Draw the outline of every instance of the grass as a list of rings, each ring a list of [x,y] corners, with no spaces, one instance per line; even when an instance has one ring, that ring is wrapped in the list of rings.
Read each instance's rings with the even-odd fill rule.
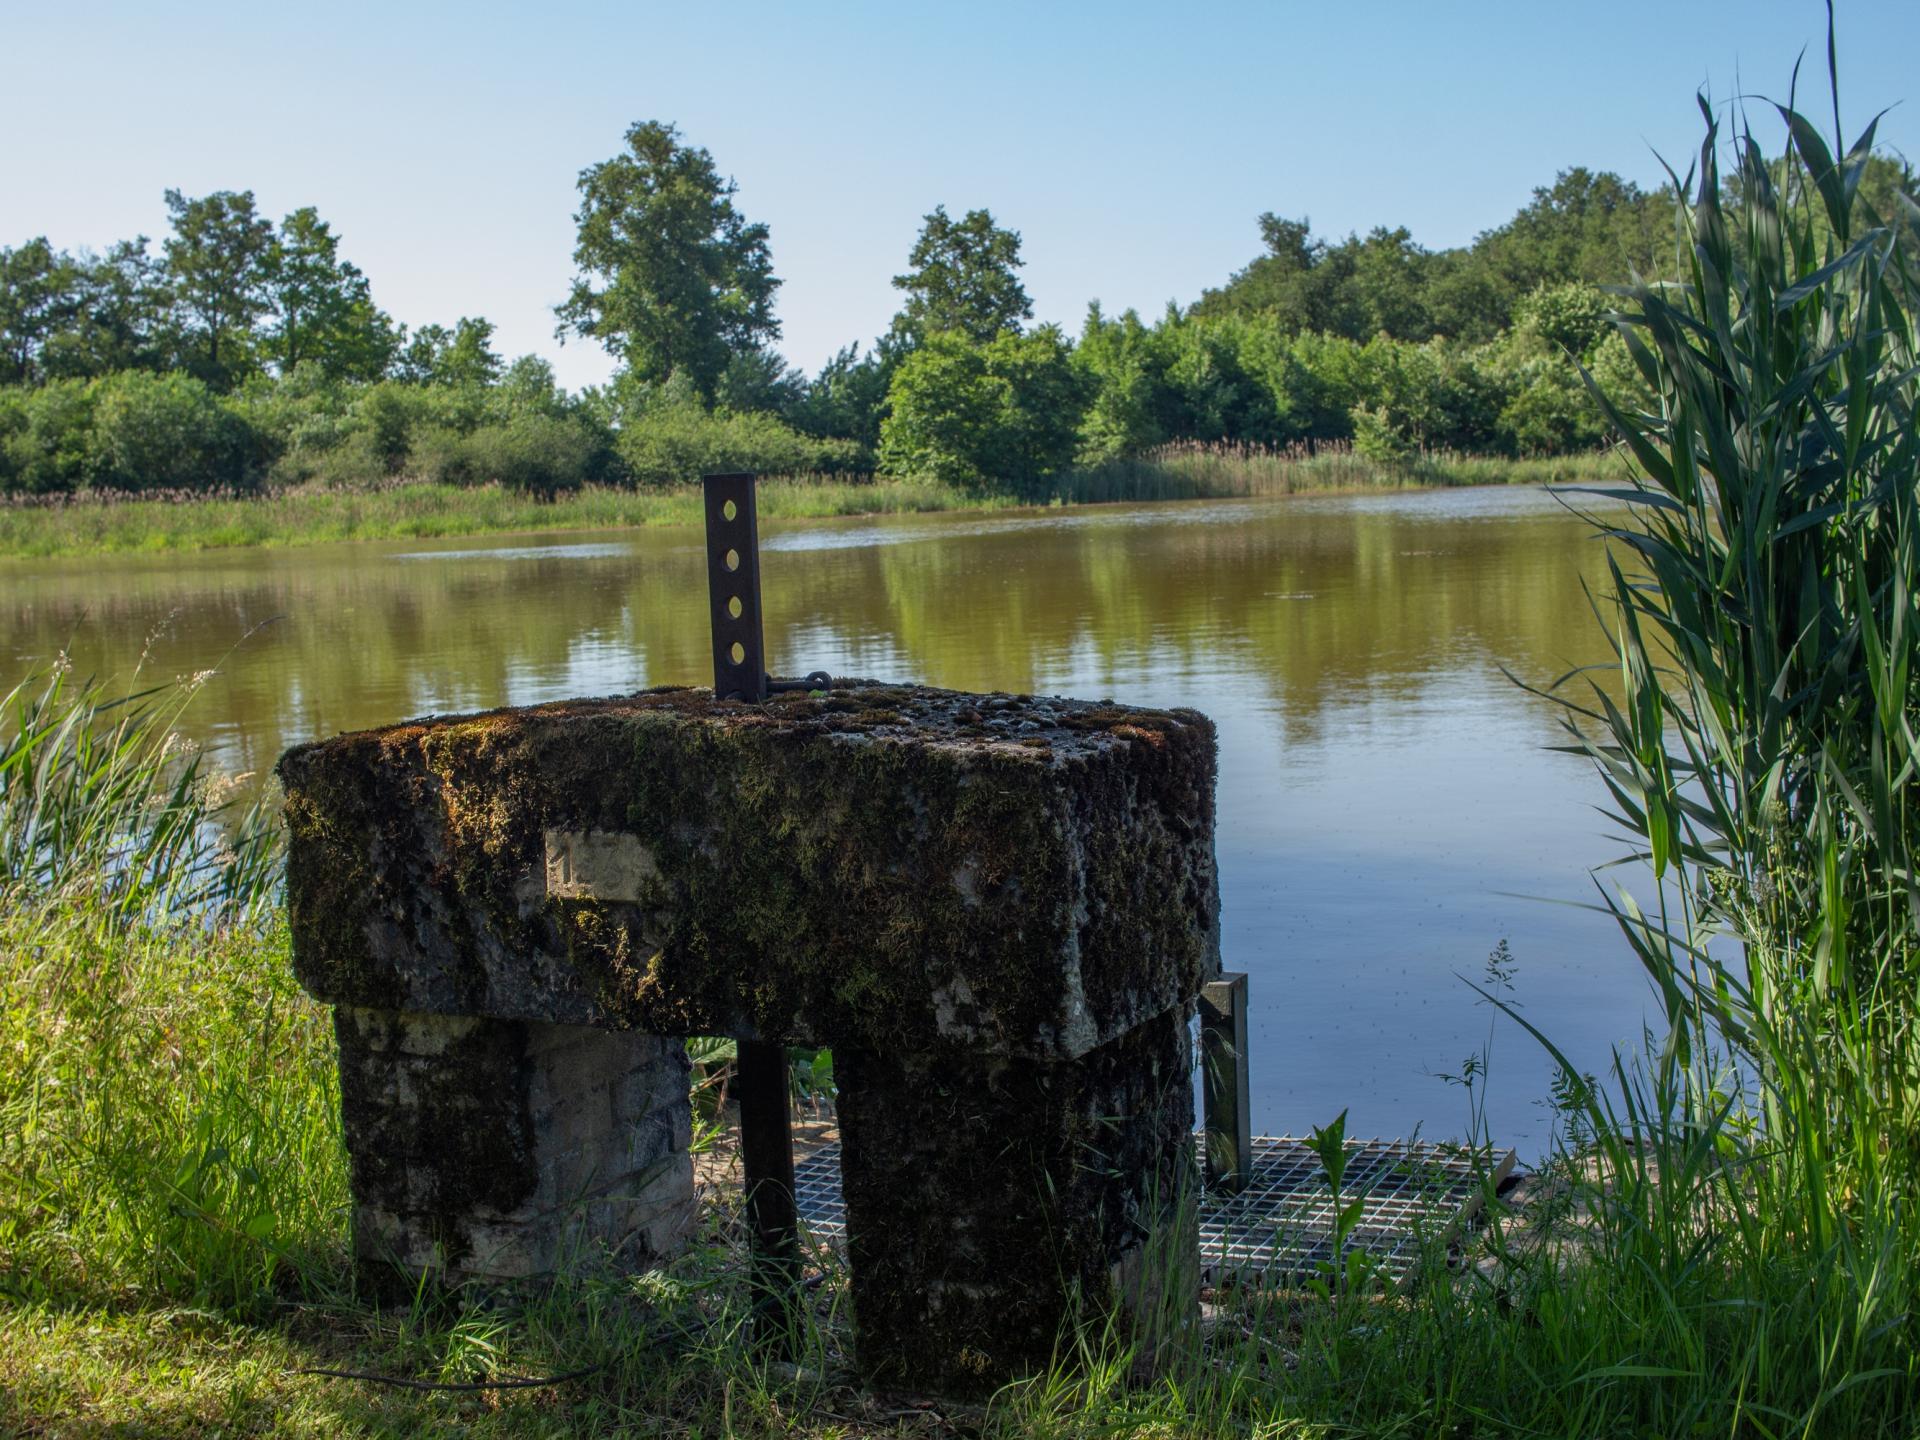
[[[844,1274],[828,1267],[799,1369],[764,1365],[743,1337],[751,1300],[731,1213],[715,1211],[698,1246],[666,1272],[631,1279],[581,1274],[503,1305],[473,1292],[427,1293],[383,1310],[355,1295],[347,1252],[346,1193],[328,1020],[288,979],[283,927],[125,926],[79,912],[25,909],[0,921],[0,1055],[0,1431],[19,1434],[844,1435],[1900,1435],[1920,1398],[1907,1323],[1920,1238],[1910,1218],[1870,1205],[1844,1238],[1816,1233],[1804,1193],[1745,1189],[1755,1174],[1660,1150],[1656,1161],[1687,1183],[1646,1187],[1604,1147],[1557,1168],[1555,1198],[1482,1238],[1481,1268],[1455,1272],[1401,1300],[1368,1291],[1223,1297],[1218,1322],[1177,1349],[1161,1383],[1134,1383],[1126,1346],[1109,1335],[1066,1336],[1057,1367],[974,1410],[863,1395],[847,1376]],[[453,1384],[589,1370],[593,1373],[549,1389],[423,1393],[302,1370],[348,1370]]]
[[[648,491],[592,487],[546,500],[493,485],[468,487],[420,483],[352,490],[299,488],[258,496],[135,498],[82,497],[55,503],[0,503],[0,557],[50,557],[315,544],[374,539],[453,537],[478,534],[699,524],[702,513],[696,487]],[[1347,447],[1321,447],[1319,452],[1194,445],[1169,447],[1134,460],[1112,462],[1071,473],[1059,485],[1058,502],[1071,504],[1285,494],[1313,491],[1536,482],[1613,473],[1602,455],[1541,462],[1438,455],[1406,466],[1381,466],[1356,458]],[[928,482],[772,476],[760,486],[761,517],[779,519],[1014,508],[1024,503],[1014,497],[977,494]]]

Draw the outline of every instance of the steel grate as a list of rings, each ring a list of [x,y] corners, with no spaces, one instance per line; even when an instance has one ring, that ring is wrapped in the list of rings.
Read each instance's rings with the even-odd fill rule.
[[[1200,1249],[1205,1279],[1211,1284],[1233,1279],[1285,1284],[1312,1277],[1331,1259],[1334,1206],[1318,1158],[1299,1136],[1254,1136],[1254,1171],[1249,1185],[1237,1195],[1205,1194],[1200,1205]],[[1366,1197],[1350,1246],[1365,1251],[1387,1282],[1399,1287],[1411,1279],[1425,1243],[1450,1236],[1479,1210],[1488,1159],[1445,1146],[1415,1140],[1348,1140],[1344,1197]],[[798,1216],[816,1241],[842,1243],[846,1234],[837,1142],[828,1141],[795,1163]],[[1491,1180],[1497,1184],[1511,1172],[1516,1156],[1508,1152],[1492,1161]]]

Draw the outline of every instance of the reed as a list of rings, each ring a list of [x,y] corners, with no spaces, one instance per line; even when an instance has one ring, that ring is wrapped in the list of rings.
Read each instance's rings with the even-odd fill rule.
[[[1567,483],[1616,477],[1623,468],[1617,456],[1607,451],[1539,459],[1468,455],[1434,450],[1402,462],[1385,462],[1358,455],[1350,441],[1270,447],[1226,442],[1180,442],[1158,447],[1137,457],[1108,461],[1076,470],[1059,481],[1058,495],[1066,503],[1266,497],[1310,493],[1487,485]]]
[[[277,889],[278,826],[256,800],[244,812],[234,809],[240,781],[207,772],[197,750],[173,725],[207,675],[110,695],[97,684],[75,683],[64,663],[47,673],[26,677],[0,699],[0,910],[74,902],[121,922],[173,919],[186,914],[227,920],[253,914],[269,903]]]
[[[478,534],[698,525],[702,514],[698,491],[689,485],[660,491],[591,486],[544,499],[496,485],[464,486],[415,482],[346,489],[307,486],[255,493],[116,496],[108,493],[0,502],[0,557],[38,558],[466,536]],[[1442,455],[1390,466],[1362,460],[1347,447],[1323,447],[1316,453],[1219,445],[1181,445],[1069,473],[1057,481],[1053,503],[1075,504],[1289,494],[1309,490],[1397,489],[1456,484],[1540,483],[1606,473],[1604,456],[1545,461]],[[1007,495],[980,494],[927,481],[830,475],[769,476],[761,485],[760,514],[770,520],[1019,508],[1035,503]]]

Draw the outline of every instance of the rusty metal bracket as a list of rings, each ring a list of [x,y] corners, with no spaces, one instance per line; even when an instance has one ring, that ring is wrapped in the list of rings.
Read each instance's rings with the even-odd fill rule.
[[[768,677],[765,667],[754,474],[720,474],[703,478],[715,697],[758,702],[768,698]]]
[[[703,477],[710,608],[716,698],[760,702],[775,693],[830,690],[834,680],[828,672],[815,670],[798,679],[775,678],[765,667],[755,474],[731,473]]]

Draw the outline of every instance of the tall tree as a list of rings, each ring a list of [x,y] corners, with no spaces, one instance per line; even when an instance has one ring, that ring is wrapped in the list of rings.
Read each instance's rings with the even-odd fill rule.
[[[268,311],[267,276],[274,240],[273,225],[258,213],[252,192],[221,191],[195,199],[169,188],[164,197],[175,233],[164,242],[166,271],[177,302],[187,320],[193,368],[215,387],[232,386],[250,362],[249,352],[254,324]]]
[[[49,372],[57,375],[94,377],[129,369],[163,369],[174,361],[176,347],[170,319],[172,300],[161,262],[150,253],[147,236],[112,243],[104,255],[81,258],[80,310],[74,325],[55,339],[48,352]]]
[[[421,327],[401,349],[396,367],[399,378],[422,384],[477,387],[493,384],[502,372],[502,358],[492,349],[493,323],[481,317],[461,317],[452,331],[435,323]]]
[[[917,345],[933,334],[959,333],[982,345],[1003,334],[1019,335],[1022,321],[1032,318],[1032,303],[1015,272],[1022,266],[1020,233],[997,226],[988,209],[971,210],[955,222],[941,205],[928,215],[909,257],[910,272],[894,277],[892,284],[907,294],[907,302],[892,324],[895,338]]]
[[[302,362],[315,362],[329,377],[366,380],[382,376],[391,361],[398,342],[390,319],[373,304],[366,278],[358,268],[338,256],[339,240],[311,206],[286,216],[263,260],[263,297],[268,328],[262,338],[262,351],[283,375]]]
[[[13,248],[0,248],[0,383],[33,384],[47,377],[46,351],[58,335],[73,324],[81,305],[82,269],[64,252],[55,251],[43,236]]]
[[[779,282],[773,273],[766,225],[748,222],[734,203],[737,185],[719,174],[708,151],[684,144],[675,126],[651,120],[629,128],[624,152],[580,172],[575,261],[580,271],[565,302],[556,308],[562,337],[569,334],[601,340],[641,381],[660,382],[682,372],[708,400],[732,360],[780,336],[772,304]]]

